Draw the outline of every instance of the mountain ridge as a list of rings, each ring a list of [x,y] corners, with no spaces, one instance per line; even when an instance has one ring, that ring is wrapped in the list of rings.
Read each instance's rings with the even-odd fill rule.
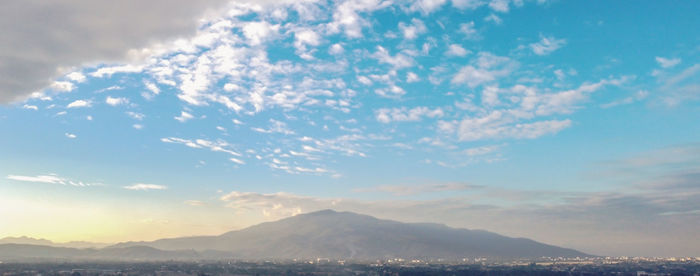
[[[483,230],[473,230],[450,227],[444,224],[430,223],[406,223],[390,220],[379,219],[371,216],[349,212],[341,212],[328,209],[299,215],[270,222],[265,222],[242,229],[231,231],[215,236],[198,236],[163,239],[147,242],[129,242],[116,244],[110,247],[125,247],[137,245],[149,246],[163,250],[212,250],[232,252],[236,255],[243,257],[266,258],[294,258],[317,257],[346,258],[430,257],[479,256],[508,257],[526,257],[559,256],[566,257],[590,255],[575,250],[548,245],[526,238],[511,238]]]
[[[230,231],[214,236],[195,236],[136,242],[123,242],[101,248],[79,248],[53,247],[61,244],[0,244],[0,258],[11,259],[36,258],[78,259],[157,260],[181,260],[230,258],[247,259],[304,259],[308,258],[359,259],[365,260],[393,258],[432,258],[459,259],[473,257],[518,258],[559,257],[579,257],[592,256],[575,250],[544,244],[525,238],[511,238],[484,230],[472,230],[452,227],[436,223],[406,223],[349,212],[340,212],[327,209],[254,225],[243,229]],[[51,241],[24,237],[18,239],[46,243]]]

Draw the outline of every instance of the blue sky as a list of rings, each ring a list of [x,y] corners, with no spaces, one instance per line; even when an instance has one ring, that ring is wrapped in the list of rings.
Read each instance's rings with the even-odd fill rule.
[[[438,222],[457,227],[478,228],[578,248],[595,254],[654,255],[699,255],[698,235],[700,154],[700,35],[697,2],[636,2],[427,0],[399,2],[364,0],[270,4],[229,3],[198,21],[196,32],[184,33],[134,48],[123,48],[120,58],[86,58],[77,63],[57,64],[60,72],[44,89],[12,92],[15,99],[0,106],[0,176],[0,199],[8,204],[0,214],[11,218],[0,235],[30,235],[62,240],[120,241],[199,234],[213,234],[295,214],[327,208],[355,211],[397,220]],[[87,230],[82,232],[36,230],[55,220],[73,221]],[[25,214],[12,208],[28,208]]]

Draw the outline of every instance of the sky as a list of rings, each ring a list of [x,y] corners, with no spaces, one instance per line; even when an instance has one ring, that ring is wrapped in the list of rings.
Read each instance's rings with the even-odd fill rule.
[[[522,237],[601,255],[650,256],[700,256],[700,27],[700,3],[693,1],[660,2],[650,1],[446,0],[389,1],[385,0],[303,1],[120,1],[119,6],[109,1],[9,1],[0,5],[0,89],[0,236],[28,236],[61,242],[77,240],[107,242],[216,234],[323,208],[350,211],[406,222],[431,222]]]

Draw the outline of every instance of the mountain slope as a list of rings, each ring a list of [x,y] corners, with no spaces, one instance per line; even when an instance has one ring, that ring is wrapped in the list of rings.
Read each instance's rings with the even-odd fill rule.
[[[230,252],[234,256],[245,258],[277,258],[281,259],[322,257],[329,258],[349,258],[366,259],[400,257],[407,258],[418,257],[439,258],[496,257],[510,258],[552,256],[572,257],[589,255],[575,250],[548,245],[524,238],[511,238],[485,231],[450,228],[444,225],[421,223],[403,223],[347,212],[339,212],[324,210],[257,225],[241,230],[228,232],[219,236],[188,237],[144,242],[116,244],[115,248],[139,245],[149,246],[163,250],[212,250]]]

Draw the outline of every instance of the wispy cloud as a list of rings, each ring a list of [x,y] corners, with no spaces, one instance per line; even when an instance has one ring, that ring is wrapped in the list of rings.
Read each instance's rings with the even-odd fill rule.
[[[91,107],[91,101],[87,100],[75,100],[67,105],[67,108],[76,108]]]
[[[126,186],[122,187],[125,189],[132,190],[144,191],[153,190],[163,190],[167,189],[167,186],[154,184],[136,183],[131,185]]]
[[[9,175],[5,178],[12,180],[26,182],[40,183],[55,184],[66,185],[78,187],[101,186],[104,184],[98,183],[92,183],[80,181],[73,180],[66,178],[60,176],[56,174],[48,174],[44,175],[29,176],[17,175]]]
[[[541,40],[538,42],[530,44],[529,46],[533,53],[540,56],[547,55],[563,47],[566,43],[566,39],[557,39],[551,36],[547,37],[541,35]]]

